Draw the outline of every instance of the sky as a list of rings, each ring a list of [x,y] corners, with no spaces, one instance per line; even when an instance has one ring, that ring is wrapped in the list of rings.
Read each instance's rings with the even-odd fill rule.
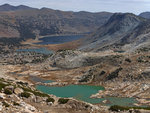
[[[142,13],[140,12],[150,11],[150,0],[0,0],[0,5],[8,3],[8,4],[15,5],[25,5],[37,8],[47,7],[48,8],[61,10],[66,11],[81,11],[98,12],[104,11],[111,12],[129,12],[137,14]]]

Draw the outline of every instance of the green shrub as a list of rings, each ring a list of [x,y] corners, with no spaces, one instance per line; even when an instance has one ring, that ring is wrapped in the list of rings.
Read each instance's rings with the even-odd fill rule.
[[[24,93],[21,93],[21,97],[29,98],[30,97],[30,93],[26,92],[22,92]]]
[[[102,75],[106,73],[105,71],[101,71],[100,75]]]
[[[54,99],[49,97],[46,101],[46,102],[50,102],[54,103],[56,101]]]
[[[25,83],[21,81],[18,82],[15,82],[18,84],[27,86],[28,84],[26,81]]]
[[[139,109],[150,110],[150,107],[133,107],[121,106],[116,105],[112,106],[108,109],[112,111],[118,111],[116,112],[121,111],[125,111],[131,109]]]
[[[85,108],[91,107],[89,105],[85,105]]]
[[[112,106],[108,109],[112,111],[118,111],[116,112],[121,111],[129,110],[129,108],[116,105]]]
[[[16,106],[20,106],[20,104],[16,102],[13,102],[13,105]]]
[[[146,52],[148,52],[150,49],[150,48],[148,48],[144,47],[144,48],[139,49],[139,51]]]
[[[9,104],[5,102],[1,102],[3,103],[3,106],[8,107],[9,107]]]
[[[30,92],[34,94],[36,96],[45,97],[49,97],[49,95],[44,93],[42,93],[38,91],[34,91],[29,88],[21,87],[19,88],[21,88],[26,92]]]
[[[2,83],[4,82],[0,82],[0,90],[1,92],[2,88],[4,88],[9,85]]]
[[[31,63],[41,63],[42,61],[42,59],[33,59]]]
[[[111,73],[106,77],[106,80],[111,80],[117,78],[119,73],[123,68],[122,69],[121,67],[117,69]]]
[[[38,91],[32,91],[33,94],[37,96],[44,97],[49,97],[49,95],[44,93],[42,93]]]
[[[12,93],[12,91],[8,89],[4,89],[4,93],[8,95],[11,95]]]
[[[119,58],[123,56],[120,55],[114,55],[113,58]]]
[[[60,49],[56,51],[59,52],[64,52],[69,50],[73,50],[71,49]]]
[[[68,99],[60,98],[58,101],[59,104],[65,104],[70,100]]]
[[[126,58],[125,61],[131,63],[131,60],[128,58]]]
[[[138,56],[137,61],[140,63],[144,62],[143,56],[139,57]]]
[[[130,109],[139,109],[150,110],[150,107],[130,107]]]

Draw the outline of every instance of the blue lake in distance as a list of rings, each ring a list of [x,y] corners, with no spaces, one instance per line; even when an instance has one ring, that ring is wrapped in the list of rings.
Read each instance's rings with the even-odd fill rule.
[[[41,42],[35,44],[47,45],[45,44],[60,44],[73,41],[76,40],[77,40],[84,37],[86,35],[70,35],[68,36],[52,36],[46,37],[39,39]]]

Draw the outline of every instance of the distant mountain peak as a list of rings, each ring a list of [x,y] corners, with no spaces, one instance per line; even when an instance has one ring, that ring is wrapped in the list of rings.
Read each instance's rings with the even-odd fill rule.
[[[129,21],[140,20],[140,18],[135,15],[131,13],[115,13],[115,15],[114,13],[110,19],[109,19],[108,23],[114,21],[123,21],[127,19],[128,19],[128,23]],[[141,19],[142,19],[142,18],[141,17]]]
[[[0,5],[3,6],[12,6],[9,4],[2,4],[4,5]]]
[[[101,50],[109,49],[115,47],[113,48],[121,47],[121,45],[128,44],[126,43],[131,42],[131,40],[135,40],[133,39],[137,37],[131,36],[133,32],[136,36],[136,32],[135,29],[139,29],[139,25],[141,25],[147,19],[142,18],[131,13],[114,13],[107,22],[96,31],[91,34],[83,41],[83,46],[79,49],[88,51],[91,50],[96,50],[94,51]],[[144,31],[145,33],[145,30]]]
[[[140,14],[139,15],[139,16],[147,19],[150,19],[150,12],[146,11],[148,12],[144,12]]]
[[[108,22],[102,27],[107,28],[104,33],[106,32],[111,34],[117,32],[117,31],[119,32],[123,32],[128,31],[136,27],[140,22],[144,20],[144,19],[135,15],[131,13],[116,13],[112,15],[108,21]]]
[[[23,5],[15,6],[8,4],[4,4],[0,6],[0,11],[15,11],[20,10],[33,9],[33,8]]]

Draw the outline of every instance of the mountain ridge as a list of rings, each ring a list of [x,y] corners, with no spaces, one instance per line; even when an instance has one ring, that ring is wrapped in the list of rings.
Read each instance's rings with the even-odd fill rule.
[[[8,4],[4,4],[0,6],[0,11],[11,11],[24,10],[35,9],[28,6],[22,5],[15,6]]]
[[[84,40],[82,44],[81,45],[80,50],[88,51],[92,51],[109,50],[107,49],[114,50],[126,50],[124,46],[128,45],[126,44],[131,44],[130,47],[132,44],[130,43],[136,42],[137,39],[138,41],[138,36],[143,35],[144,31],[146,31],[146,30],[143,25],[145,23],[147,23],[147,20],[143,18],[130,13],[115,13],[114,15],[110,17],[110,18],[106,23],[93,33],[86,38]],[[140,29],[142,29],[143,27],[143,30],[140,34]],[[139,38],[139,40],[142,40],[142,38]],[[131,50],[132,46],[131,48],[129,47],[128,49],[130,48]],[[140,27],[143,26],[142,28]]]
[[[147,19],[150,19],[150,12],[146,11],[148,12],[144,12],[140,14],[139,15],[139,16]]]
[[[1,25],[0,32],[0,37],[6,37],[13,38],[11,37],[22,38],[35,38],[37,34],[42,35],[42,36],[46,35],[61,34],[74,34],[90,32],[94,31],[94,29],[96,29],[100,26],[102,25],[111,17],[112,13],[106,12],[93,13],[87,12],[79,12],[63,11],[46,8],[38,9],[30,8],[27,10],[18,10],[0,11],[0,27]],[[7,4],[6,4],[5,7],[9,5]],[[35,33],[36,31],[37,33],[36,35]],[[15,6],[18,7],[20,6]]]

